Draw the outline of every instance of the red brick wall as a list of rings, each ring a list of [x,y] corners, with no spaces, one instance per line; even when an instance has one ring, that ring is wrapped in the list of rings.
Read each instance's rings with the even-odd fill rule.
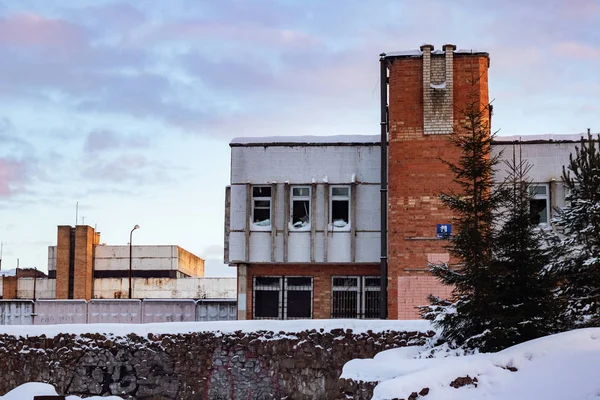
[[[423,59],[416,57],[393,58],[389,71],[389,211],[388,229],[389,233],[388,314],[390,319],[418,317],[413,311],[406,311],[414,304],[426,304],[426,290],[414,290],[405,284],[399,288],[399,277],[419,276],[423,283],[423,273],[427,268],[428,254],[448,253],[444,248],[446,241],[435,239],[436,224],[451,223],[451,212],[439,202],[439,194],[452,188],[453,175],[440,160],[456,161],[460,154],[448,141],[447,135],[423,135]],[[488,101],[488,77],[487,72],[489,61],[487,55],[454,55],[453,73],[454,77],[454,125],[457,126],[468,101],[473,98],[485,105]],[[437,291],[434,283],[428,281],[428,287]],[[405,298],[411,298],[406,304]]]
[[[262,265],[249,265],[247,271],[247,279],[246,284],[247,290],[246,319],[252,319],[253,310],[252,309],[253,301],[252,297],[253,291],[253,276],[313,276],[313,318],[318,319],[330,318],[331,312],[331,280],[332,276],[379,276],[380,272],[380,268],[379,264],[368,265],[366,264],[341,264],[337,265],[327,264],[266,264]]]
[[[74,258],[75,256],[74,271],[74,294],[73,298],[90,300],[92,295],[93,281],[93,245],[96,236],[93,227],[82,225],[76,226],[75,249]]]
[[[69,266],[70,250],[70,244],[71,226],[58,226],[56,256],[56,299],[68,299]]]
[[[2,279],[2,297],[4,300],[9,299],[17,299],[17,292],[18,280],[17,276],[4,276]]]

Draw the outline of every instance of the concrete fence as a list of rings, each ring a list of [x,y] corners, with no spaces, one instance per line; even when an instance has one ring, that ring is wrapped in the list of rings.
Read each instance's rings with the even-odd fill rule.
[[[204,300],[182,299],[173,300],[161,299],[149,299],[145,300],[129,299],[120,299],[104,300],[94,299],[89,301],[81,300],[0,300],[0,325],[38,325],[61,324],[110,323],[139,323],[236,320],[236,299],[216,299]]]

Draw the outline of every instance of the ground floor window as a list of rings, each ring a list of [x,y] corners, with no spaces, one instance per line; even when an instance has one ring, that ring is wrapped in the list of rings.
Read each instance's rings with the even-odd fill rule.
[[[313,277],[308,277],[257,276],[253,278],[253,319],[303,319],[312,318],[313,288]]]
[[[380,277],[376,276],[332,276],[332,290],[331,313],[331,318],[357,318],[364,319],[379,318],[380,288]]]

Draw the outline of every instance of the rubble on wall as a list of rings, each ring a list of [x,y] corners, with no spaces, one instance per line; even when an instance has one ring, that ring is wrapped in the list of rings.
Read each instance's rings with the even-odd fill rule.
[[[395,332],[391,331],[355,333],[350,329],[314,330],[292,333],[263,331],[242,333],[203,332],[187,334],[150,334],[146,337],[130,334],[126,336],[108,336],[100,334],[60,334],[50,338],[44,336],[24,338],[0,334],[0,370],[5,371],[0,377],[0,395],[23,383],[34,381],[51,383],[62,394],[85,396],[96,395],[119,395],[125,398],[146,399],[270,399],[274,398],[319,399],[345,398],[351,392],[364,386],[338,379],[345,362],[355,358],[371,358],[380,351],[391,348],[422,344],[434,332]]]

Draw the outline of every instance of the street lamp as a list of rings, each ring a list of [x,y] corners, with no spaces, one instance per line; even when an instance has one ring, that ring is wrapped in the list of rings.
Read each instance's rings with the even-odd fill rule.
[[[130,233],[129,250],[129,299],[133,298],[132,297],[132,237],[133,231],[140,228],[140,226],[136,224]]]

